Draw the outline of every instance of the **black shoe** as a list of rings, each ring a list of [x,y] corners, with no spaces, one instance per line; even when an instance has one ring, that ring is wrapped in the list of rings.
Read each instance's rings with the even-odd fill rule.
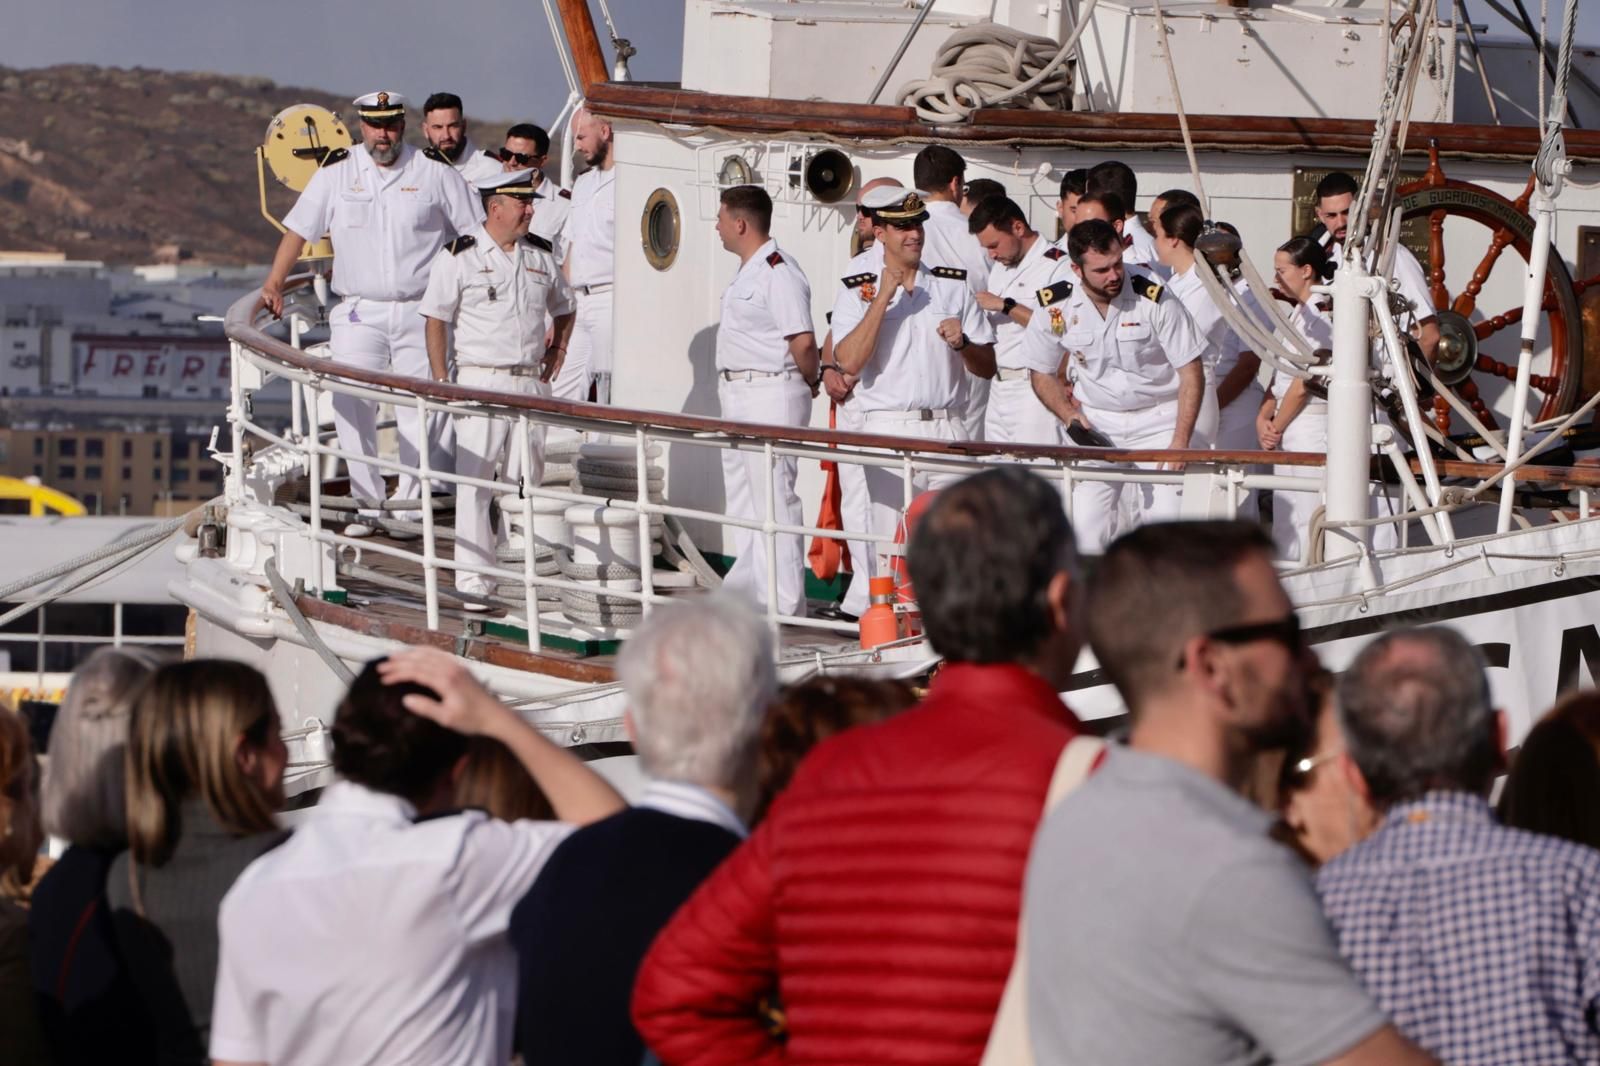
[[[859,616],[846,612],[838,603],[828,603],[818,606],[812,606],[808,613],[810,617],[823,620],[853,623],[859,622]]]

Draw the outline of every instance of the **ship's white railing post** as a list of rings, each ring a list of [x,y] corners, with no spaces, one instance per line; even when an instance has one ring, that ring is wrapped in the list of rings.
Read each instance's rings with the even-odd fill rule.
[[[1533,202],[1536,220],[1528,262],[1521,322],[1521,340],[1507,440],[1506,461],[1513,464],[1521,453],[1531,379],[1531,368],[1544,294],[1555,203],[1541,183]],[[1502,483],[1496,532],[1509,532],[1515,493],[1516,475],[1513,471],[1505,477]]]
[[[243,357],[241,345],[237,342],[230,342],[230,407],[229,411],[230,443],[233,461],[228,474],[228,498],[234,502],[244,502],[244,424],[246,417],[242,374],[245,361]]]
[[[777,549],[775,528],[776,524],[776,514],[775,497],[776,485],[774,448],[771,440],[763,441],[765,502],[762,538],[766,553],[766,567],[765,582],[767,590],[767,615],[769,624],[776,636],[779,627]]]
[[[535,582],[536,548],[534,533],[533,495],[539,484],[535,479],[532,438],[533,431],[527,413],[518,415],[521,434],[521,503],[524,547],[523,560],[523,585],[527,622],[526,630],[528,647],[534,652],[542,649],[541,621],[537,587]],[[543,471],[541,462],[538,474],[541,479]]]
[[[321,432],[318,413],[320,409],[320,391],[311,380],[300,386],[295,386],[294,391],[298,394],[303,388],[307,394],[307,404],[311,410],[310,430],[303,439],[309,488],[310,521],[313,543],[319,543],[323,537]],[[323,577],[323,566],[313,566],[313,587],[319,596],[325,592]]]
[[[423,529],[423,548],[422,561],[424,574],[426,623],[429,630],[438,630],[440,625],[438,581],[439,577],[432,504],[433,486],[430,449],[426,430],[429,411],[426,399],[419,395],[415,398],[419,425],[424,439],[418,442],[418,472],[420,484],[419,491]]]
[[[1420,428],[1424,423],[1416,395],[1415,381],[1411,371],[1407,349],[1401,342],[1393,316],[1388,311],[1386,290],[1381,289],[1381,279],[1372,279],[1380,284],[1380,293],[1375,297],[1374,308],[1384,343],[1390,354],[1398,391],[1409,425]],[[1419,428],[1417,435],[1416,455],[1421,468],[1430,506],[1437,506],[1441,501],[1442,489],[1432,455]],[[1453,528],[1447,513],[1441,512],[1437,515],[1437,532],[1446,542],[1454,540]]]
[[[653,599],[655,594],[653,578],[653,545],[651,535],[651,503],[649,489],[648,439],[644,426],[636,426],[635,431],[635,452],[637,487],[637,512],[640,550],[641,608],[642,616],[647,618],[653,609]]]
[[[1372,408],[1367,331],[1370,299],[1383,293],[1382,284],[1371,277],[1358,255],[1349,255],[1340,266],[1334,278],[1334,334],[1331,378],[1328,390],[1328,457],[1325,473],[1325,517],[1332,524],[1362,520],[1367,516]],[[1371,532],[1364,526],[1347,529],[1348,536],[1326,539],[1323,554],[1329,558],[1367,554]]]

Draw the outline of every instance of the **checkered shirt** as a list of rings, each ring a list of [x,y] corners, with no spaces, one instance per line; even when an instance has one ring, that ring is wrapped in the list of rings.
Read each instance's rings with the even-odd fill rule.
[[[1375,834],[1325,865],[1315,883],[1342,953],[1402,1033],[1452,1066],[1576,1063],[1600,1063],[1600,1040],[1595,1013],[1600,997],[1600,852],[1559,839],[1500,826],[1485,800],[1462,792],[1432,792],[1419,801],[1393,807]]]

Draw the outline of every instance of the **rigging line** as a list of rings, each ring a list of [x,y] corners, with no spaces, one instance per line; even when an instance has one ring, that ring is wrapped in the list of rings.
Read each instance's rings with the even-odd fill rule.
[[[1537,97],[1539,108],[1538,114],[1542,125],[1544,115],[1549,114],[1546,84],[1546,73],[1549,66],[1548,57],[1545,62],[1539,66],[1538,87]],[[1548,41],[1548,0],[1540,0],[1539,43],[1539,54],[1547,57]],[[1518,0],[1519,8],[1522,0]]]
[[[1538,37],[1520,0],[1513,0],[1519,13],[1515,13],[1498,0],[1484,0],[1487,5],[1516,29],[1520,30],[1537,49]],[[1574,76],[1596,96],[1600,98],[1600,85],[1581,71],[1574,71]],[[1552,64],[1548,50],[1540,50],[1546,66]],[[1569,104],[1568,120],[1575,128],[1579,128]]]
[[[925,0],[924,4],[913,20],[895,52],[879,77],[867,101],[869,105],[876,104],[889,79],[897,68],[910,44],[933,9],[936,0]]]
[[[1490,85],[1483,56],[1464,0],[1454,0],[1455,9],[1467,36],[1469,52],[1472,56],[1494,125],[1500,125],[1501,121],[1497,104]]]
[[[1188,162],[1203,216],[1208,219],[1212,218],[1209,206],[1209,202],[1198,165],[1173,59],[1167,38],[1169,32],[1160,0],[1154,0],[1153,6],[1157,33],[1173,99],[1175,113],[1178,120]]]
[[[345,663],[335,655],[299,608],[292,590],[278,571],[274,560],[268,559],[262,567],[278,602],[309,646],[329,667],[342,683],[348,685],[354,682],[356,676]]]
[[[581,95],[572,58],[569,53],[562,29],[558,28],[558,24],[551,0],[542,0],[548,26],[551,32],[557,57],[565,79],[569,87],[569,95]]]

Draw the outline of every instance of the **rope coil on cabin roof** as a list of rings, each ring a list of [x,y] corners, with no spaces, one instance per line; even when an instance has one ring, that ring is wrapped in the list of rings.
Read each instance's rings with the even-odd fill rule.
[[[903,106],[913,107],[920,121],[943,124],[967,121],[976,110],[1010,102],[1030,110],[1070,111],[1074,71],[1067,61],[1098,0],[1088,0],[1079,14],[1078,23],[1063,44],[1001,25],[987,24],[956,31],[939,47],[929,77],[904,83],[894,94]]]

